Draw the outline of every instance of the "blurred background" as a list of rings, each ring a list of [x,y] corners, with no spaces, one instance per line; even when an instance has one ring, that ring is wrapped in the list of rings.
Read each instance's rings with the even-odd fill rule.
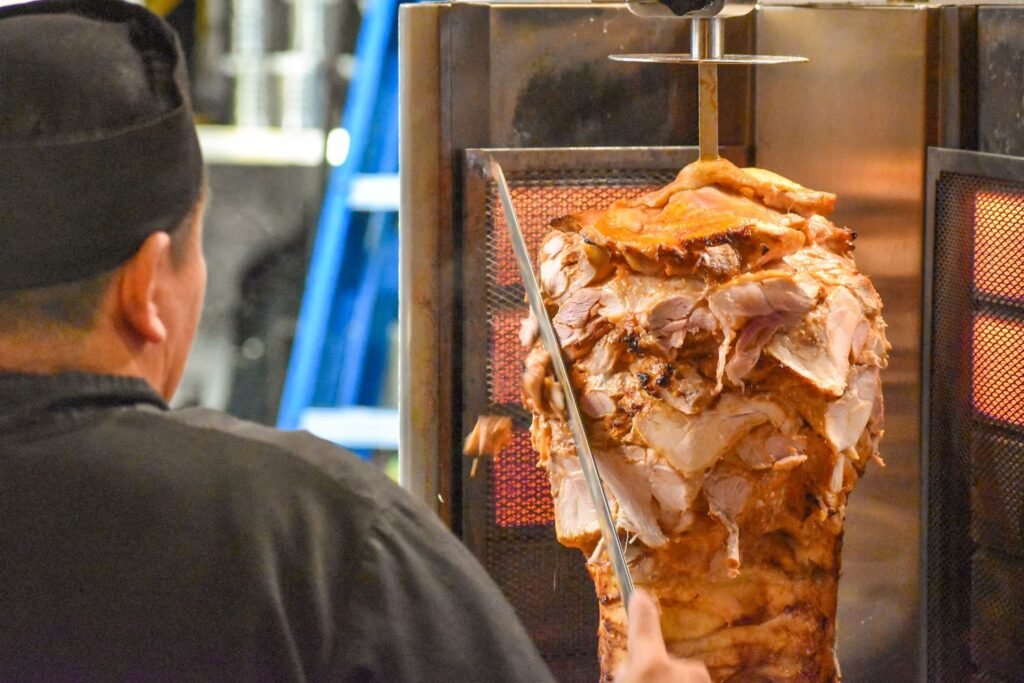
[[[177,406],[199,405],[225,410],[239,417],[285,428],[306,428],[396,472],[397,462],[397,201],[397,0],[146,0],[143,4],[167,19],[178,31],[188,56],[201,142],[208,168],[210,192],[204,238],[209,274],[206,307],[185,378],[174,401]]]

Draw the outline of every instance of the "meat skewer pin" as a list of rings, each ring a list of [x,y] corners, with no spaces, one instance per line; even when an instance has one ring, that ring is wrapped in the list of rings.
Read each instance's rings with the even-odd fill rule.
[[[699,141],[700,158],[708,160],[719,158],[718,122],[718,76],[717,69],[719,65],[759,65],[806,62],[806,57],[767,55],[729,55],[725,53],[723,20],[729,17],[740,16],[752,10],[755,4],[752,0],[633,0],[627,4],[631,12],[642,16],[685,17],[691,19],[690,36],[690,54],[624,54],[610,55],[610,59],[616,61],[698,65]]]

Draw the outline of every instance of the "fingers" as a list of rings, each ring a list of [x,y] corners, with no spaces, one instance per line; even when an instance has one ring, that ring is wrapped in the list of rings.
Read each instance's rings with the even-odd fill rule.
[[[705,665],[701,662],[694,660],[682,660],[666,656],[652,659],[648,658],[637,661],[632,657],[618,667],[613,678],[616,683],[711,683],[711,678]]]
[[[628,620],[628,648],[627,657],[616,673],[614,680],[618,683],[711,683],[710,675],[704,664],[698,661],[678,659],[668,655],[661,630],[657,606],[651,595],[641,590],[636,590],[629,605]]]
[[[665,654],[665,646],[661,631],[659,616],[656,605],[653,599],[647,592],[639,589],[635,591],[629,606],[628,617],[628,635],[630,651],[641,649],[650,654]]]

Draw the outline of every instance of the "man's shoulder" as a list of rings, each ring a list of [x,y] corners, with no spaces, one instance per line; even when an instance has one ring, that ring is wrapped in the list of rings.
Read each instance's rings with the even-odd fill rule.
[[[391,506],[403,495],[400,489],[377,468],[363,461],[347,450],[304,431],[287,432],[233,417],[218,411],[194,408],[170,411],[132,410],[122,414],[118,422],[121,428],[152,434],[160,442],[144,449],[155,451],[153,457],[173,460],[176,470],[189,473],[191,479],[221,480],[230,488],[247,490],[256,504],[266,495],[315,497],[325,505],[340,504],[353,513],[362,510],[370,517],[377,511]]]

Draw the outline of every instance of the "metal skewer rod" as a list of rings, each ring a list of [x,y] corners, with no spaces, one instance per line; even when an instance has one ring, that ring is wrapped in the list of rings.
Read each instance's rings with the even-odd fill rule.
[[[714,159],[719,157],[718,122],[718,73],[717,64],[702,60],[713,59],[721,59],[724,54],[724,27],[721,19],[717,17],[706,18],[696,17],[691,20],[691,56],[698,61],[699,103],[699,147],[701,159]]]
[[[563,391],[567,416],[590,496],[595,508],[604,543],[619,585],[624,607],[627,611],[634,591],[632,580],[593,453],[590,446],[576,398],[561,351],[560,345],[545,306],[528,251],[511,198],[510,192],[500,164],[492,160],[490,167],[491,174],[496,184],[508,226],[510,238],[531,309],[538,323],[540,336],[549,354],[554,371]]]

